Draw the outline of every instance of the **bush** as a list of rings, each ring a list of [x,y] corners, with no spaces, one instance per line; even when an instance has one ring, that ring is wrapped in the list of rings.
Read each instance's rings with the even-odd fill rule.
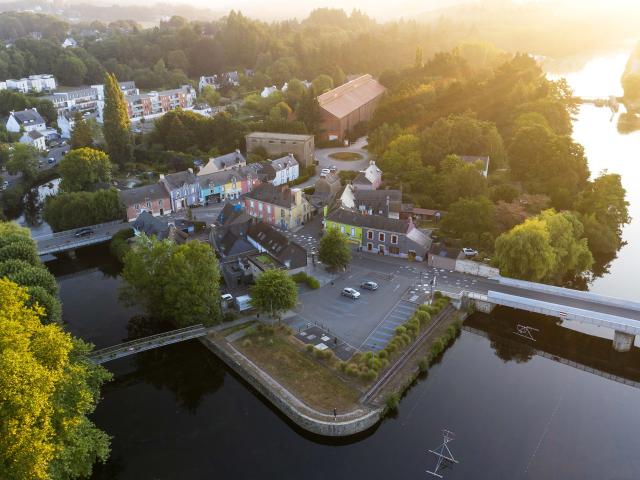
[[[420,310],[416,312],[416,317],[419,321],[422,326],[428,324],[431,319],[431,315],[426,311],[422,310]]]
[[[445,345],[442,339],[438,337],[433,343],[430,350],[430,354],[432,359],[436,358],[439,355],[443,352]]]
[[[312,353],[314,349],[314,346],[310,344],[308,344],[305,346],[305,350],[310,353]]]
[[[421,373],[424,373],[428,371],[430,362],[428,357],[423,357],[419,362],[418,366]]]
[[[229,310],[225,312],[224,313],[222,317],[222,321],[226,323],[226,322],[230,322],[236,320],[238,317],[237,313],[233,311]]]
[[[130,246],[128,240],[134,236],[134,232],[132,228],[128,228],[120,231],[113,236],[110,245],[110,251],[113,256],[121,263],[123,263],[124,257],[129,250],[130,250]]]
[[[387,411],[393,411],[397,410],[400,400],[400,395],[396,392],[387,395],[386,400],[385,398],[385,403]]]
[[[377,353],[378,358],[383,359],[387,359],[389,355],[388,351],[385,348]]]
[[[246,348],[251,347],[252,345],[252,341],[249,339],[244,339],[242,343],[242,346]]]
[[[346,368],[346,373],[350,376],[354,377],[358,376],[359,372],[358,366],[357,365],[353,363],[349,363]]]
[[[314,277],[309,275],[305,272],[299,272],[291,276],[293,280],[297,283],[305,283],[309,288],[314,289],[319,289],[320,285],[319,281]]]

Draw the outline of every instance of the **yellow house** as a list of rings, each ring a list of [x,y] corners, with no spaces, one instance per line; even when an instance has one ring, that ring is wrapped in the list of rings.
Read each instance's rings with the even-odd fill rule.
[[[312,208],[302,193],[301,189],[291,189],[285,186],[274,186],[269,183],[262,183],[249,192],[245,196],[245,211],[253,217],[286,230],[294,229],[302,225],[311,218]]]

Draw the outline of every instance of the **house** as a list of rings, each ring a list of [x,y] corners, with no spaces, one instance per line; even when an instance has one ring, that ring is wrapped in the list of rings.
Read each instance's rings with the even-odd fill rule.
[[[54,76],[50,74],[40,74],[36,75],[30,75],[29,77],[18,79],[7,79],[4,83],[5,87],[1,89],[8,89],[17,91],[23,93],[28,93],[32,92],[39,93],[45,91],[52,91],[56,89],[57,84]]]
[[[156,217],[146,211],[141,213],[132,225],[135,236],[137,237],[143,234],[150,237],[155,237],[159,240],[163,240],[167,239],[179,244],[185,243],[189,239],[189,234],[182,229],[164,219]]]
[[[225,170],[205,175],[198,175],[198,182],[200,186],[200,203],[204,204],[215,203],[239,198],[243,194],[247,193],[260,183],[256,164],[252,164],[244,167],[235,167],[229,170]]]
[[[432,240],[423,232],[414,226],[411,219],[403,220],[374,215],[365,215],[357,211],[340,208],[330,213],[325,220],[325,228],[337,228],[348,237],[349,241],[355,246],[367,252],[374,252],[378,254],[413,259],[420,261],[426,258]]]
[[[283,234],[264,222],[253,222],[247,230],[246,237],[249,242],[260,252],[264,252],[268,253],[287,269],[291,274],[306,269],[308,262],[308,255],[306,250],[301,246],[291,240]]]
[[[210,158],[208,162],[205,166],[201,167],[197,174],[199,176],[207,175],[213,173],[234,168],[246,166],[246,159],[237,148],[235,151],[221,156]]]
[[[189,168],[188,170],[171,174],[160,174],[160,182],[164,184],[169,193],[171,209],[175,212],[182,210],[188,207],[194,206],[200,204],[200,187],[196,175],[193,173],[193,169]]]
[[[428,265],[434,267],[454,271],[456,268],[456,263],[459,258],[464,256],[459,248],[447,247],[443,242],[431,244],[428,254]]]
[[[293,154],[300,165],[304,168],[314,164],[314,135],[262,132],[253,132],[245,136],[247,153],[250,153],[261,147],[266,151],[268,155],[275,157],[284,155]]]
[[[22,130],[29,132],[33,130],[37,130],[42,132],[46,130],[46,125],[44,120],[37,110],[36,108],[19,111],[11,111],[6,126],[7,131],[16,133]]]
[[[125,100],[129,117],[134,122],[140,121],[143,118],[156,118],[162,116],[167,112],[178,108],[189,109],[194,105],[196,97],[195,89],[189,85],[183,85],[181,88],[174,89],[156,92],[140,93],[125,95]]]
[[[320,177],[316,182],[314,186],[314,192],[310,197],[310,202],[317,208],[331,203],[341,190],[341,183],[340,178],[337,174],[331,173],[323,177]]]
[[[333,140],[343,140],[347,133],[360,123],[370,120],[381,98],[385,92],[385,87],[376,81],[371,75],[367,74],[359,77],[318,96],[318,101],[322,117],[321,128],[326,139]]]
[[[237,87],[240,85],[239,81],[240,79],[238,71],[230,71],[218,75],[206,76],[201,76],[198,85],[200,93],[206,86],[210,86],[217,90],[229,86]]]
[[[258,184],[251,192],[244,194],[245,209],[248,214],[255,218],[272,225],[277,226],[283,229],[290,230],[300,226],[310,219],[312,211],[312,207],[303,195],[301,189],[291,189],[286,186],[275,186],[269,183]]]
[[[164,215],[172,212],[172,206],[168,190],[164,184],[162,182],[121,191],[119,192],[120,200],[126,209],[128,221],[134,221],[142,212],[147,212],[154,216]]]
[[[64,48],[76,48],[78,45],[77,41],[71,37],[68,37],[62,42],[61,47]]]
[[[37,130],[32,130],[30,131],[25,131],[19,140],[20,143],[28,145],[33,147],[41,151],[46,151],[46,139],[44,134]]]
[[[376,165],[374,160],[370,160],[368,167],[357,175],[352,182],[355,189],[365,190],[375,190],[382,184],[382,172]]]
[[[269,87],[264,87],[264,88],[260,94],[262,98],[266,98],[270,96],[272,94],[278,91],[278,88],[274,85]]]
[[[400,218],[403,219],[411,218],[414,220],[424,220],[438,222],[441,218],[445,212],[441,211],[442,210],[427,209],[415,207],[411,204],[402,204],[400,214]]]
[[[461,155],[457,156],[464,162],[468,164],[476,165],[484,177],[488,177],[490,158],[489,156],[479,156]]]
[[[214,225],[210,232],[210,242],[214,248],[220,255],[223,258],[245,255],[256,251],[252,244],[246,239],[246,232],[253,219],[243,211],[242,204],[237,204],[227,203],[218,216]]]
[[[276,186],[283,185],[298,178],[299,174],[299,165],[293,154],[288,154],[288,155],[271,161],[265,164],[259,173],[264,180],[269,182]]]
[[[356,189],[351,185],[347,185],[344,190],[340,198],[342,206],[349,209],[354,209],[366,215],[379,215],[395,219],[399,219],[402,205],[402,192],[399,190],[378,190]]]

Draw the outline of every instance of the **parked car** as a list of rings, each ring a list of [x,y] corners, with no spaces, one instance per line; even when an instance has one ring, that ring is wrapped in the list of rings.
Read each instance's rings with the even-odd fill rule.
[[[329,167],[330,174],[331,173],[336,173],[338,169],[337,170],[337,166],[333,165]]]
[[[76,237],[83,237],[91,235],[95,232],[94,231],[93,229],[89,227],[85,227],[76,231],[74,235]]]
[[[321,171],[320,175],[321,177],[325,177],[331,173],[329,169],[327,168],[323,168]]]
[[[347,287],[341,291],[341,295],[344,296],[348,297],[355,300],[356,299],[360,297],[360,292],[353,288]]]
[[[55,158],[51,157],[50,156],[47,160],[48,164],[52,164],[55,163]]]
[[[223,307],[223,308],[227,308],[231,305],[233,304],[234,298],[231,294],[227,293],[221,295],[221,303]]]
[[[9,184],[9,182],[5,180],[5,181],[2,182],[0,190],[4,190],[8,188]]]
[[[462,249],[462,250],[465,256],[474,256],[478,254],[478,251],[471,248],[466,248],[466,247]]]
[[[376,282],[370,281],[366,281],[361,284],[361,288],[369,290],[374,291],[378,289],[378,285]]]

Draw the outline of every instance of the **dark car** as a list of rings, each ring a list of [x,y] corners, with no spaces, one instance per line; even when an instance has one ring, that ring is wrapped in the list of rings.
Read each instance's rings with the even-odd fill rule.
[[[82,228],[76,231],[74,235],[76,237],[83,237],[91,235],[95,232],[94,231],[92,228],[86,227],[84,228]]]
[[[372,281],[366,281],[361,284],[361,288],[369,290],[374,291],[378,289],[378,284]]]

